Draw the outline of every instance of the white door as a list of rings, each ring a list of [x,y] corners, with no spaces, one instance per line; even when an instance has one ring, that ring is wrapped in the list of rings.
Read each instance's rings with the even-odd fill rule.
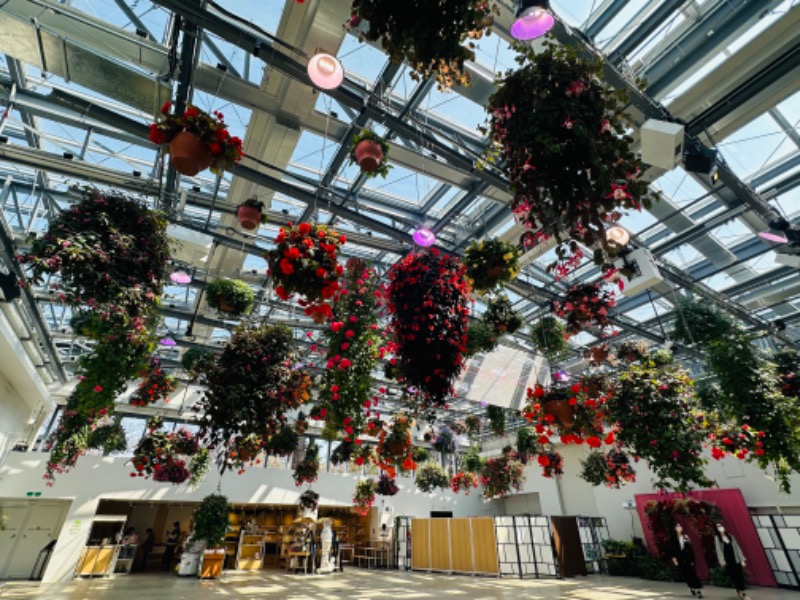
[[[21,536],[28,512],[28,505],[24,504],[16,504],[4,503],[2,506],[7,528],[0,530],[0,579],[7,578],[5,568],[13,554],[18,538]]]
[[[27,517],[17,535],[13,553],[6,562],[4,577],[8,579],[29,579],[40,551],[53,539],[57,538],[67,507],[63,505],[43,504],[37,504],[29,505]]]

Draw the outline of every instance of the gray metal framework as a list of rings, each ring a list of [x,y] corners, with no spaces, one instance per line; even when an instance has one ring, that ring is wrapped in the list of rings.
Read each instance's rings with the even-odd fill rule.
[[[0,123],[0,201],[4,233],[3,257],[8,264],[30,234],[45,230],[48,220],[75,198],[76,188],[87,184],[119,189],[148,198],[184,227],[213,236],[213,257],[204,265],[192,265],[193,284],[185,289],[171,289],[164,310],[164,332],[178,338],[179,347],[224,341],[233,325],[206,311],[199,292],[209,277],[238,274],[260,290],[251,319],[267,317],[297,325],[298,341],[314,328],[308,319],[272,296],[260,257],[281,224],[311,218],[329,221],[348,235],[347,253],[372,260],[382,272],[411,249],[410,233],[423,222],[433,229],[444,249],[459,255],[473,239],[503,232],[512,221],[508,183],[496,168],[476,168],[486,141],[480,132],[430,107],[435,86],[425,81],[404,95],[407,67],[385,61],[374,79],[350,72],[340,89],[324,93],[311,87],[304,65],[316,47],[334,51],[352,41],[339,25],[349,6],[348,0],[287,0],[274,30],[237,19],[220,3],[178,0],[129,1],[123,0],[10,0],[0,7],[0,81],[8,110]],[[634,12],[627,0],[602,0],[582,23],[557,24],[556,39],[607,55],[606,81],[631,93],[630,115],[637,125],[652,117],[685,123],[687,148],[715,147],[759,117],[768,116],[789,149],[754,173],[745,173],[719,156],[717,183],[686,173],[700,193],[690,202],[668,195],[649,215],[650,224],[633,230],[635,243],[652,249],[666,281],[651,291],[621,299],[613,319],[621,334],[666,343],[675,299],[689,289],[712,300],[778,345],[796,345],[800,332],[800,275],[795,267],[760,265],[774,260],[776,248],[754,235],[777,216],[800,220],[797,188],[800,183],[800,81],[795,75],[800,58],[800,7],[781,2],[651,0]],[[165,99],[214,103],[244,117],[247,158],[231,175],[179,177],[147,138],[147,128]],[[354,173],[347,159],[352,137],[365,126],[382,128],[392,141],[391,162],[415,181],[417,194],[397,192],[402,179],[376,184]],[[55,379],[65,380],[62,363],[69,365],[86,347],[66,330],[69,314],[45,289],[24,297],[30,312],[39,316],[39,335],[53,359],[47,365]],[[544,273],[545,257],[531,262],[508,292],[526,318],[537,318],[567,285]],[[268,223],[253,236],[235,228],[234,208],[246,195],[257,194],[271,204]],[[451,98],[483,105],[494,88],[492,66],[480,61],[469,66],[475,85],[451,92]],[[497,63],[513,16],[512,2],[503,1],[495,26]],[[300,150],[305,139],[320,163],[312,167]],[[597,278],[596,269],[587,264],[578,270],[576,279]],[[585,334],[575,347],[602,342],[597,335]],[[517,347],[531,348],[523,332],[509,342]],[[555,1],[554,10],[569,13],[573,3]],[[648,79],[646,90],[636,88],[634,75]],[[726,228],[739,232],[731,242],[721,238]],[[181,350],[164,351],[167,358],[176,361]],[[736,70],[736,77],[721,78],[725,69]],[[722,59],[715,68],[703,68],[712,59]],[[781,332],[774,327],[776,318],[788,327]],[[779,44],[772,31],[784,27]]]

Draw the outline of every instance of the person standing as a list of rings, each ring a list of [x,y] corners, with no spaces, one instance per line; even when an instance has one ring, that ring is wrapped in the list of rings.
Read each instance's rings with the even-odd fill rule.
[[[716,526],[716,534],[715,545],[717,558],[722,568],[724,568],[737,592],[737,597],[743,600],[751,600],[745,591],[744,574],[743,569],[746,565],[746,560],[737,541],[726,530],[723,524],[719,523]]]
[[[173,527],[167,534],[166,543],[163,557],[162,558],[162,570],[167,571],[171,568],[174,560],[176,549],[181,537],[180,522],[174,522]]]
[[[154,548],[155,542],[155,537],[154,532],[152,528],[147,528],[145,534],[145,538],[142,544],[142,554],[141,571],[145,571],[147,567],[147,563],[149,555],[151,554]]]
[[[697,575],[695,563],[696,561],[694,549],[690,539],[685,533],[681,524],[677,522],[674,528],[675,533],[672,539],[672,560],[674,565],[677,566],[690,590],[691,594],[699,598],[703,598],[702,587],[702,583]]]

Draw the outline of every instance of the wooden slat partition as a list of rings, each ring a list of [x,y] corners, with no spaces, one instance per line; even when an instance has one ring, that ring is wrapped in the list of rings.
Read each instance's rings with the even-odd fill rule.
[[[471,518],[472,536],[472,546],[474,550],[475,558],[475,573],[496,575],[499,574],[499,562],[496,533],[494,519],[490,517]]]
[[[438,518],[429,520],[431,547],[431,570],[446,572],[452,572],[450,557],[451,557],[450,524],[451,519]]]
[[[472,541],[470,520],[465,518],[450,519],[450,538],[452,553],[452,571],[466,573],[470,573],[474,572]]]
[[[430,541],[430,533],[429,526],[431,519],[413,519],[411,522],[411,534],[412,556],[411,567],[415,570],[431,570]]]
[[[499,563],[494,523],[491,517],[444,519],[411,519],[412,569],[417,570],[493,575],[499,575]]]

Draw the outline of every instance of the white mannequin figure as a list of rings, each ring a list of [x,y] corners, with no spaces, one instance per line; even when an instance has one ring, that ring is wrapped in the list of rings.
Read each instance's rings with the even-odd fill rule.
[[[332,540],[333,539],[332,524],[331,519],[323,519],[323,528],[320,535],[321,545],[321,558],[320,567],[318,570],[319,573],[329,573],[333,571],[333,566],[330,560]]]

